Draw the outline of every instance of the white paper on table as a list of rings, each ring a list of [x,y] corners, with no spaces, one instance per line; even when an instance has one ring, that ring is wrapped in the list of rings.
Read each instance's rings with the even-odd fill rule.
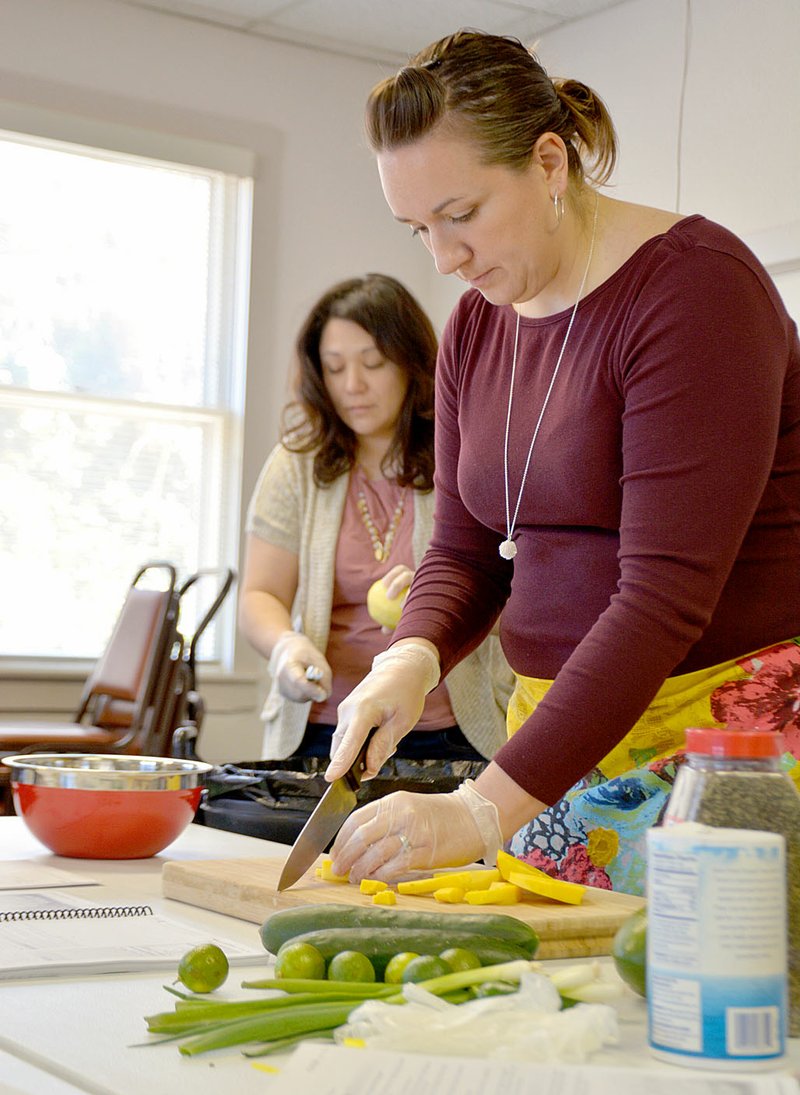
[[[5,891],[0,897],[0,979],[86,974],[106,972],[131,972],[175,967],[182,956],[193,946],[214,942],[221,947],[231,963],[250,963],[266,953],[259,943],[257,929],[253,927],[254,943],[248,946],[162,915],[147,904],[90,901],[74,893],[55,890]]]
[[[0,890],[25,889],[93,885],[98,885],[96,880],[88,876],[71,872],[32,860],[9,860],[0,864]]]
[[[313,1090],[314,1095],[418,1095],[422,1092],[434,1092],[438,1095],[464,1095],[478,1092],[483,1095],[569,1095],[673,1095],[678,1090],[684,1095],[797,1095],[797,1081],[785,1073],[726,1076],[718,1071],[707,1077],[683,1068],[656,1070],[585,1065],[547,1065],[491,1059],[446,1057],[355,1048],[307,1042],[297,1048],[276,1077],[269,1081],[269,1095],[292,1095]]]

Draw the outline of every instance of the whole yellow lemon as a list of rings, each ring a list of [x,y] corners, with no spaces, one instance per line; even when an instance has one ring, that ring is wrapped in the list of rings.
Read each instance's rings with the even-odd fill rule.
[[[382,579],[378,579],[370,588],[367,595],[367,607],[370,617],[377,623],[383,627],[394,629],[399,621],[403,605],[408,593],[408,587],[401,592],[397,597],[390,599]]]

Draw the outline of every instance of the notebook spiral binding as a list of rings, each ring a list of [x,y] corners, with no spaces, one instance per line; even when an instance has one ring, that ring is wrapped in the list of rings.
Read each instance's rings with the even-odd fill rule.
[[[90,908],[46,909],[21,910],[4,912],[0,912],[0,922],[40,920],[87,919],[105,919],[125,917],[153,915],[153,909],[148,905],[136,906],[99,906]]]

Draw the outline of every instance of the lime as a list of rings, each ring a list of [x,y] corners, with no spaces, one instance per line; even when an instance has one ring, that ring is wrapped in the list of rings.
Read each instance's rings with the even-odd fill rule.
[[[612,955],[617,972],[623,981],[639,995],[646,996],[646,958],[647,936],[647,908],[645,906],[630,915],[617,930],[612,943]]]
[[[452,970],[445,960],[440,957],[432,955],[420,955],[413,959],[406,965],[401,978],[402,983],[419,982],[450,974]]]
[[[420,956],[415,952],[400,952],[392,957],[387,964],[384,973],[384,982],[398,984],[402,982],[402,976],[408,964]]]
[[[350,982],[374,982],[376,978],[374,967],[368,957],[362,953],[354,950],[345,950],[333,956],[328,965],[327,977],[329,981]]]
[[[316,947],[309,943],[299,942],[294,942],[290,940],[281,946],[276,957],[275,970],[275,978],[324,980],[326,963],[323,955]]]
[[[441,952],[440,956],[447,964],[452,972],[457,972],[470,969],[480,968],[481,964],[480,960],[474,952],[466,948],[458,947],[451,947]]]
[[[191,991],[197,993],[211,992],[221,986],[227,978],[229,967],[228,958],[218,945],[209,943],[196,946],[185,954],[180,960],[178,968],[178,979]]]

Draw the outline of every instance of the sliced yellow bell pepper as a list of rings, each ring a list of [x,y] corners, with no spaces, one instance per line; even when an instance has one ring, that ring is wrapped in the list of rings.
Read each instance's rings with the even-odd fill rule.
[[[372,895],[377,894],[388,889],[388,883],[375,879],[362,879],[359,887],[361,894]]]
[[[422,894],[433,893],[437,890],[444,887],[458,886],[466,890],[479,889],[488,889],[492,882],[501,881],[501,875],[499,870],[495,868],[437,874],[431,877],[398,883],[397,889],[400,894]]]
[[[525,891],[566,903],[581,904],[586,888],[582,885],[552,878],[544,872],[500,850],[497,856],[497,866],[505,880],[518,886]]]
[[[503,879],[508,882],[511,870],[522,870],[526,871],[535,869],[501,849],[502,850],[498,850],[496,862],[498,869]]]
[[[560,902],[577,905],[582,903],[586,887],[582,885],[551,878],[543,872],[538,872],[538,877],[522,871],[511,871],[509,881],[525,891]]]
[[[466,902],[473,905],[511,905],[519,902],[521,895],[520,887],[509,882],[495,882],[486,890],[478,890],[468,891],[465,895]]]
[[[436,901],[442,903],[460,903],[464,901],[465,891],[463,888],[456,886],[444,886],[434,891],[433,896]],[[479,893],[485,891],[475,891]]]
[[[324,859],[319,869],[320,873],[319,876],[322,880],[330,882],[345,883],[349,881],[348,875],[342,876],[336,875],[332,870],[332,859]]]
[[[383,890],[375,892],[372,897],[372,904],[384,906],[396,905],[396,894],[387,888]]]

